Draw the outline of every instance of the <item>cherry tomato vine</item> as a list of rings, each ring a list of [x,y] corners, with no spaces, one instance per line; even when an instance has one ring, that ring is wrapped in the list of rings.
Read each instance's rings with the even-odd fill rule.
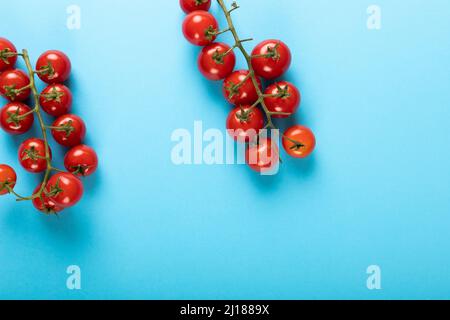
[[[243,44],[254,39],[241,39],[238,34],[233,22],[232,13],[239,8],[237,2],[232,2],[231,7],[227,7],[224,0],[216,0],[224,14],[227,22],[227,28],[220,30],[216,19],[211,13],[207,12],[211,6],[211,0],[180,0],[180,6],[187,15],[183,23],[183,33],[186,39],[194,45],[203,46],[198,59],[198,65],[201,72],[207,79],[214,81],[223,80],[223,92],[226,100],[235,106],[228,117],[227,126],[228,132],[238,141],[247,143],[247,162],[252,169],[259,172],[269,170],[279,163],[280,159],[278,147],[273,145],[271,138],[261,137],[263,130],[277,129],[272,119],[279,118],[287,118],[296,113],[301,103],[301,94],[294,84],[285,81],[277,81],[271,84],[264,90],[261,78],[268,81],[277,79],[286,73],[290,66],[292,60],[290,48],[283,41],[270,39],[259,43],[249,55]],[[290,156],[297,158],[306,158],[313,152],[316,144],[315,136],[309,128],[300,125],[296,125],[286,130],[282,136],[282,146]],[[240,50],[247,64],[247,70],[235,70],[236,58],[234,50]],[[215,42],[218,36],[227,32],[231,33],[235,42],[232,46],[219,42]]]
[[[42,134],[41,138],[34,137],[26,140],[20,145],[18,157],[20,163],[26,171],[33,173],[43,173],[42,180],[30,196],[23,196],[14,191],[17,181],[17,174],[13,168],[5,164],[0,164],[0,195],[13,194],[17,201],[31,201],[36,209],[47,214],[57,214],[63,210],[73,206],[79,202],[84,192],[82,183],[79,177],[92,175],[98,167],[98,158],[94,149],[82,144],[86,133],[86,126],[81,118],[70,113],[73,98],[70,89],[63,84],[69,78],[71,70],[71,63],[68,57],[61,51],[51,50],[43,53],[38,59],[34,70],[27,50],[17,51],[16,47],[7,39],[0,38],[0,94],[9,101],[0,111],[0,126],[6,132],[13,135],[22,135],[30,130],[36,117]],[[57,143],[65,147],[71,148],[66,154],[64,161],[65,170],[58,169],[52,163],[52,153],[49,143],[49,131]],[[27,72],[14,68],[18,57],[23,58]],[[48,85],[40,94],[37,88],[35,75]],[[44,122],[43,111],[50,115],[57,118],[50,126]],[[32,101],[33,108],[24,103],[30,96]]]

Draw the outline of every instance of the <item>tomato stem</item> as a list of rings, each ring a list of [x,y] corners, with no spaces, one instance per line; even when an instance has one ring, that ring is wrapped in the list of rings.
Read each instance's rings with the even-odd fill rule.
[[[19,56],[23,56],[22,55],[21,53],[13,52],[9,49],[7,48],[5,49],[0,51],[0,60],[1,60],[7,65],[9,65],[10,64],[8,60],[8,58]]]
[[[24,119],[31,114],[35,113],[36,111],[35,107],[34,109],[32,109],[29,111],[21,115],[18,115],[17,118],[19,121]]]
[[[249,54],[244,47],[242,43],[254,40],[252,39],[240,39],[235,27],[232,19],[231,14],[234,10],[238,9],[239,7],[235,2],[232,4],[232,8],[228,10],[223,0],[217,0],[226,18],[229,30],[232,34],[235,41],[235,47],[239,49],[243,55],[246,61],[248,66],[249,74],[243,82],[247,81],[248,78],[251,78],[253,84],[259,98],[256,104],[260,104],[265,114],[267,121],[266,128],[271,129],[276,129],[275,125],[273,124],[272,117],[274,114],[270,112],[266,105],[264,101],[264,95],[262,91],[259,86],[258,80],[257,78],[251,62],[252,57]]]
[[[17,197],[16,201],[30,201],[37,198],[42,197],[47,183],[50,177],[51,171],[57,170],[52,166],[52,162],[50,154],[50,150],[46,128],[41,111],[41,108],[39,100],[40,96],[36,86],[35,79],[35,74],[40,73],[33,70],[28,53],[26,49],[24,49],[21,54],[16,54],[22,57],[25,63],[30,79],[30,84],[26,87],[31,89],[34,103],[34,107],[31,111],[26,114],[22,115],[22,117],[32,113],[35,113],[38,119],[44,142],[45,148],[45,156],[43,157],[47,163],[47,167],[42,180],[40,189],[34,194],[28,197],[24,197],[15,192],[12,188],[8,188],[10,193]]]
[[[216,35],[220,35],[230,31],[230,29],[228,28],[220,31],[216,31],[215,34]]]
[[[15,93],[18,94],[26,90],[32,88],[30,87],[32,86],[28,85],[23,87],[19,89],[17,89],[15,91]]]
[[[235,10],[239,8],[239,5],[235,2],[232,3],[232,8],[229,10],[227,12],[228,16],[230,14]]]

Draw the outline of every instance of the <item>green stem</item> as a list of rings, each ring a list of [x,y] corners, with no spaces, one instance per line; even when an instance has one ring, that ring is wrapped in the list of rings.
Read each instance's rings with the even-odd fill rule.
[[[218,31],[214,34],[219,35],[220,35],[230,31],[229,27],[228,29],[223,29],[225,30]]]
[[[39,93],[36,86],[35,79],[35,72],[32,67],[29,56],[27,50],[24,49],[21,54],[25,62],[28,72],[30,79],[30,86],[33,96],[34,105],[33,112],[35,112],[40,126],[45,147],[45,157],[47,164],[47,166],[41,186],[38,192],[30,197],[23,197],[19,195],[14,192],[12,193],[18,198],[17,201],[22,201],[31,200],[41,196],[50,177],[50,174],[54,168],[52,166],[50,154],[50,150],[46,128],[42,115],[41,110],[39,99]]]
[[[228,9],[228,14],[232,14],[230,13],[237,9],[239,8],[239,4],[238,6],[236,2],[235,1],[233,6],[229,11]]]
[[[34,196],[26,197],[24,197],[20,195],[16,192],[15,193],[14,189],[9,186],[6,186],[6,189],[7,187],[9,193],[12,194],[17,197],[16,201],[29,201],[34,199]]]
[[[56,172],[65,173],[66,171],[53,167],[51,167],[51,170]]]
[[[236,86],[237,89],[241,88],[251,76],[251,73],[248,73],[241,82],[239,82]]]
[[[26,86],[19,89],[17,89],[14,91],[18,94],[26,90],[31,88],[31,85],[30,84]]]
[[[223,0],[217,0],[221,8],[225,15],[229,29],[234,37],[235,43],[235,47],[239,49],[242,53],[247,63],[249,72],[249,77],[251,77],[252,81],[257,93],[259,98],[258,100],[262,107],[264,112],[267,119],[267,128],[276,129],[273,123],[272,118],[272,114],[267,107],[264,101],[264,95],[260,88],[255,72],[252,66],[251,60],[251,56],[247,52],[242,43],[252,39],[245,39],[241,40],[238,35],[231,17],[231,13],[239,7],[237,5],[233,6],[232,9],[228,10]]]
[[[27,116],[36,112],[36,109],[33,109],[23,114],[18,116],[18,118],[17,116],[18,120],[22,120],[26,118]]]

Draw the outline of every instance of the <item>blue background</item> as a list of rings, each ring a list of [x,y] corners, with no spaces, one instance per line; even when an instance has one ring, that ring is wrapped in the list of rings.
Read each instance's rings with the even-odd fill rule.
[[[450,2],[446,0],[375,1],[382,9],[382,30],[376,31],[366,29],[367,8],[373,1],[357,0],[281,0],[240,1],[241,7],[233,16],[240,34],[261,41],[267,38],[281,38],[290,46],[295,58],[287,77],[301,88],[304,100],[296,121],[311,127],[317,135],[318,145],[315,155],[305,162],[284,157],[284,163],[278,176],[261,177],[244,166],[174,166],[171,161],[171,132],[178,128],[192,129],[194,120],[202,120],[205,128],[224,128],[224,120],[231,107],[221,98],[220,85],[203,80],[195,65],[198,49],[188,44],[181,35],[182,14],[177,1],[76,0],[82,11],[82,29],[70,31],[66,27],[66,8],[72,1],[20,1],[2,3],[1,35],[13,41],[18,48],[28,48],[34,61],[47,48],[66,51],[74,64],[70,83],[75,99],[74,112],[84,117],[88,127],[87,143],[96,148],[101,159],[101,170],[85,182],[86,194],[81,204],[56,218],[39,215],[29,203],[16,204],[11,196],[0,198],[0,298],[65,298],[236,299],[450,298],[450,196],[450,92],[449,88],[450,54]],[[0,162],[13,165],[19,173],[18,192],[29,193],[40,179],[23,172],[16,160],[17,147],[23,139],[0,134]],[[372,292],[366,288],[366,268],[374,263],[382,268],[382,290]],[[71,291],[66,288],[66,267],[75,264],[82,268],[82,291]],[[61,159],[64,150],[54,146],[55,158]],[[224,22],[215,3],[212,11]]]

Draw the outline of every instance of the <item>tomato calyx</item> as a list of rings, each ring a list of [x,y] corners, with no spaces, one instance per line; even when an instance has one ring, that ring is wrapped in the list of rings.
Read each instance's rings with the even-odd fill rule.
[[[49,205],[44,205],[42,209],[42,212],[45,214],[50,215],[54,215],[59,217],[59,215],[57,211],[56,211],[54,207],[52,207]]]
[[[214,39],[218,34],[217,30],[211,25],[206,29],[205,30],[205,35],[206,39],[210,41],[214,40]]]
[[[8,117],[5,122],[9,124],[12,123],[16,126],[19,126],[21,121],[25,119],[26,117],[35,112],[35,110],[34,109],[26,113],[21,115],[19,112],[20,112],[20,108],[17,108],[15,112],[9,112],[8,110],[7,115]]]
[[[92,166],[82,165],[78,165],[76,166],[71,166],[72,171],[70,172],[76,176],[80,175],[84,177],[85,175],[86,177],[86,173],[90,168]]]
[[[224,62],[225,57],[231,53],[235,49],[235,45],[225,52],[221,53],[218,48],[216,50],[212,56],[212,58],[216,64],[220,64],[220,65],[224,64],[225,60]]]
[[[55,71],[53,66],[49,61],[46,65],[42,67],[38,70],[35,72],[41,75],[48,75],[50,79],[51,78],[55,75]]]
[[[0,51],[0,58],[4,64],[9,65],[10,63],[8,59],[12,57],[17,56],[18,54],[12,51],[8,48],[6,48]]]
[[[15,85],[5,86],[4,87],[5,91],[5,95],[6,97],[12,99],[10,100],[15,100],[20,93],[26,90],[32,88],[30,87],[32,86],[28,85],[19,89],[16,89],[16,85],[14,84]]]
[[[305,147],[305,146],[299,143],[300,144],[297,144],[295,145],[290,148],[291,150],[296,151],[300,150],[300,149]]]
[[[286,99],[290,97],[292,95],[289,92],[289,86],[287,85],[282,88],[281,86],[277,85],[277,89],[278,93],[273,95],[272,97],[280,98],[282,99]]]
[[[16,89],[16,85],[12,85],[10,86],[4,86],[5,92],[5,96],[13,100],[17,97],[18,94]]]
[[[50,186],[50,190],[46,191],[45,190],[45,195],[50,198],[55,197],[64,191],[61,189],[60,185],[60,181],[59,177],[55,185]]]
[[[290,141],[294,143],[294,144],[290,149],[294,151],[296,151],[300,150],[300,149],[305,147],[306,146],[298,142],[295,142],[295,144],[292,140]]]
[[[195,6],[199,6],[203,5],[203,4],[208,2],[208,0],[195,0]]]
[[[73,125],[73,121],[71,120],[68,121],[68,122],[59,126],[55,127],[54,126],[50,127],[49,128],[56,131],[61,131],[65,133],[67,139],[70,136],[75,129]]]
[[[226,53],[222,53],[218,50],[220,49],[216,49],[216,50],[212,56],[212,58],[216,63],[217,64],[223,65],[224,63],[224,59],[228,52]]]
[[[41,194],[39,197],[39,198],[42,203],[42,205],[41,212],[48,215],[54,215],[59,217],[59,215],[55,205],[51,205],[45,202],[44,196]]]
[[[24,118],[20,116],[19,112],[20,108],[17,108],[15,112],[13,113],[8,111],[7,113],[8,117],[6,121],[8,124],[12,123],[16,126],[18,126],[20,125],[20,121]]]
[[[6,181],[1,183],[0,184],[0,192],[4,192],[2,191],[7,190],[9,194],[10,193],[12,192],[12,185],[13,187],[15,183],[14,182]]]
[[[281,56],[278,50],[279,46],[280,48],[280,43],[278,43],[273,47],[267,47],[267,51],[269,51],[265,54],[254,55],[250,58],[266,58],[271,59],[275,61],[279,61]]]
[[[253,111],[252,112],[252,108],[250,108],[246,110],[241,106],[240,105],[240,109],[237,113],[236,111],[236,117],[241,123],[245,123],[249,121],[250,119],[250,117]]]
[[[228,94],[229,99],[231,99],[238,94],[239,94],[239,88],[243,85],[241,84],[236,84],[231,82],[226,86],[226,90],[229,92],[229,96]]]
[[[51,91],[51,92],[43,94],[40,95],[43,97],[44,97],[46,102],[52,101],[61,102],[61,97],[65,96],[64,95],[64,92],[58,91],[54,86]]]
[[[251,75],[250,71],[245,78],[237,84],[231,81],[226,85],[226,89],[229,93],[228,97],[231,99],[238,94],[239,94],[239,90],[246,82],[251,76]]]
[[[21,159],[22,161],[29,160],[29,159],[33,161],[34,162],[38,161],[40,159],[45,159],[47,158],[42,156],[35,150],[37,149],[33,146],[29,149],[25,149],[23,152],[24,154]]]
[[[306,145],[285,135],[283,135],[283,138],[289,141],[293,144],[290,148],[290,150],[297,151],[301,149],[306,147]]]
[[[278,50],[280,43],[278,43],[273,47],[269,47],[267,48],[268,52],[266,55],[267,58],[271,58],[275,61],[278,61],[280,58],[280,54]]]

